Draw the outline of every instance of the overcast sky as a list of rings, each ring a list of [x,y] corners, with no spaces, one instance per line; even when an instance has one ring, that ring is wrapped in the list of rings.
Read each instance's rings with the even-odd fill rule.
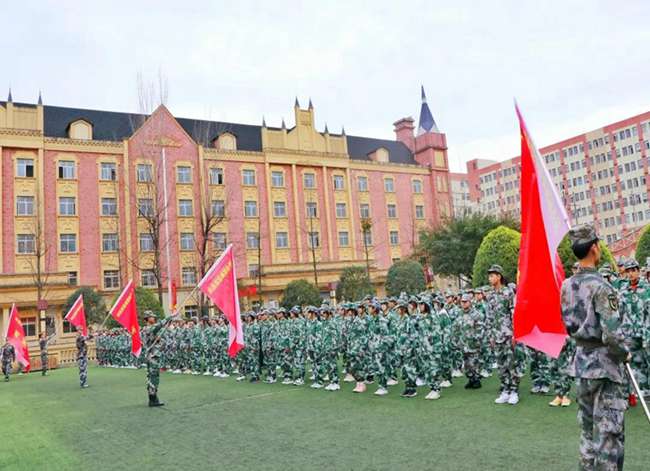
[[[5,100],[7,87],[12,86],[14,101],[34,102],[41,88],[45,104],[137,112],[137,72],[154,81],[160,68],[168,81],[170,110],[177,116],[260,124],[264,114],[268,125],[279,125],[283,116],[292,127],[295,95],[305,107],[310,96],[314,102],[317,127],[339,132],[343,124],[348,134],[393,138],[392,123],[403,116],[418,117],[420,103],[419,86],[423,83],[434,118],[447,136],[451,170],[464,170],[466,160],[479,157],[500,160],[517,155],[519,143],[512,98],[517,97],[537,144],[542,146],[650,109],[650,1],[563,0],[559,1],[376,1],[268,2],[226,1],[121,1],[101,2],[59,1],[3,2],[3,39],[0,43],[0,93]]]

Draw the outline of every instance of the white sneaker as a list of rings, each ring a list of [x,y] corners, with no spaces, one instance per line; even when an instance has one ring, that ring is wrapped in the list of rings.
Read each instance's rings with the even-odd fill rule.
[[[484,378],[487,378],[491,376],[491,373],[488,371],[485,370],[481,372],[481,376]]]
[[[291,379],[287,378],[285,378],[282,382],[283,385],[288,385],[293,384],[293,381]]]
[[[497,404],[503,404],[507,403],[510,397],[510,395],[508,392],[504,391],[500,393],[500,395],[494,402]]]
[[[207,371],[202,375],[207,376],[212,376],[213,374],[211,372]]]
[[[313,389],[322,389],[323,387],[323,385],[315,382],[316,383],[311,384],[310,388],[311,387]]]
[[[239,370],[238,369],[234,369],[233,372],[233,374],[239,374]]]
[[[214,373],[213,376],[214,377],[220,377],[218,378],[222,377],[221,374],[222,373],[218,371]]]
[[[424,379],[418,377],[416,380],[416,386],[419,387],[424,386],[426,384],[424,380]]]
[[[400,383],[395,379],[391,378],[387,380],[387,385],[390,386],[394,386]]]
[[[330,391],[336,391],[340,390],[340,385],[337,383],[332,383],[330,384],[331,388]]]
[[[230,377],[230,374],[223,372],[221,374],[221,378],[226,378]]]
[[[382,387],[380,387],[375,391],[374,395],[381,396],[387,395],[388,394],[388,390]]]
[[[452,373],[452,377],[458,378],[463,376],[463,373],[459,370],[453,370]]]
[[[344,378],[343,381],[347,383],[354,382],[355,382],[355,378],[349,373],[347,373]]]
[[[315,374],[311,374],[309,378],[311,379],[309,380],[313,380],[311,381],[315,380]]]
[[[440,392],[432,390],[425,398],[425,399],[430,400],[436,400],[440,398]]]
[[[536,385],[532,387],[530,392],[533,394],[536,394],[540,393],[540,387]]]
[[[541,394],[545,394],[549,393],[549,387],[547,386],[543,386],[539,388],[539,393]]]
[[[440,385],[441,388],[448,388],[452,386],[452,384],[449,380],[445,380],[441,382]]]
[[[196,371],[192,371],[191,374],[194,375],[200,375],[200,373]]]
[[[510,393],[507,403],[511,405],[516,405],[519,401],[519,397],[517,392]]]
[[[237,376],[236,381],[240,382],[245,380],[247,378],[243,375],[238,377]]]
[[[299,378],[292,382],[296,386],[300,386],[304,385],[304,380]]]

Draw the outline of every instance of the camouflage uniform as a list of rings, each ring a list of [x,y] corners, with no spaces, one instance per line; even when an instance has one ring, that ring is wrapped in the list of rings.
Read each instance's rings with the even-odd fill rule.
[[[49,366],[48,349],[48,345],[52,338],[54,338],[55,334],[52,334],[51,336],[44,338],[39,339],[40,356],[41,362],[41,370],[44,377],[47,373]]]
[[[87,382],[87,370],[88,362],[87,353],[88,355],[87,346],[87,341],[92,339],[94,337],[92,335],[84,336],[81,334],[79,334],[76,339],[77,355],[77,359],[79,370],[79,374],[80,386],[84,388],[88,387]]]
[[[175,317],[168,317],[163,320],[146,326],[143,330],[144,343],[145,351],[144,349],[147,372],[146,384],[150,407],[164,405],[158,401],[157,393],[159,385],[161,349],[160,342],[162,338],[161,329],[165,328]],[[155,319],[156,317],[150,310],[145,313],[145,320],[151,318]]]
[[[580,458],[581,470],[619,470],[623,468],[624,454],[624,412],[627,406],[623,364],[628,354],[624,339],[621,316],[618,310],[618,298],[615,291],[593,267],[582,267],[577,274],[564,281],[561,292],[562,315],[569,334],[576,342],[577,348],[569,373],[577,379],[578,420],[581,427]],[[585,244],[598,241],[592,226],[584,225],[573,229],[569,233],[571,242]]]
[[[2,347],[2,370],[5,380],[5,381],[9,381],[10,376],[12,368],[12,364],[16,359],[16,355],[14,346],[8,342]]]
[[[484,334],[484,329],[483,316],[479,311],[469,305],[466,309],[461,309],[461,313],[458,322],[460,329],[460,342],[464,358],[464,372],[471,384],[480,384],[481,355],[482,341]],[[470,301],[469,297],[466,298],[467,295],[463,295],[463,301]]]
[[[348,351],[347,351],[350,364],[350,372],[357,382],[365,381],[368,376],[369,357],[368,352],[368,333],[367,329],[368,325],[366,315],[356,315],[351,320],[349,326]]]
[[[304,381],[306,365],[306,321],[302,316],[298,316],[289,320],[289,331],[288,335],[292,357],[293,376],[294,384],[300,384]]]
[[[406,390],[415,390],[417,377],[418,355],[421,339],[419,321],[419,313],[413,312],[403,319],[403,327],[400,333],[399,343],[403,364],[402,369]]]
[[[417,353],[418,371],[427,385],[432,391],[439,392],[442,373],[442,348],[443,334],[442,327],[439,316],[425,310],[420,312],[418,322],[419,346]],[[431,310],[427,302],[428,309]]]
[[[528,350],[528,355],[530,359],[530,371],[532,386],[531,392],[536,393],[548,393],[551,382],[551,358],[544,353],[530,348]]]
[[[565,397],[569,394],[573,381],[573,380],[569,374],[569,368],[575,353],[575,341],[570,337],[568,337],[562,350],[558,358],[551,361],[551,368],[550,372],[551,382],[556,396]]]

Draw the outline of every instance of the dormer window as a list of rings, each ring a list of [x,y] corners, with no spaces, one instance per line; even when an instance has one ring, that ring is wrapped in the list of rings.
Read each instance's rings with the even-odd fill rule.
[[[370,160],[381,163],[388,163],[389,161],[389,151],[385,148],[381,147],[369,154],[368,153]]]
[[[215,147],[220,150],[236,150],[237,146],[236,145],[236,136],[233,134],[228,132],[224,132],[217,137],[213,142]]]
[[[70,139],[85,140],[92,140],[92,124],[86,120],[80,119],[75,121],[74,121],[69,124],[68,135]]]

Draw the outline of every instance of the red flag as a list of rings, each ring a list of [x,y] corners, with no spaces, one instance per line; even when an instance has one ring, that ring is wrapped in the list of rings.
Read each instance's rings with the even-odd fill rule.
[[[569,219],[556,188],[530,135],[518,107],[515,104],[520,126],[521,140],[521,178],[520,182],[521,202],[522,233],[519,260],[519,280],[517,290],[514,317],[514,335],[516,340],[555,358],[559,356],[567,335],[561,315],[560,291],[564,276],[563,266],[557,252],[560,242],[570,228]]]
[[[20,320],[17,307],[13,304],[10,312],[7,330],[5,336],[14,347],[17,361],[22,364],[24,368],[23,372],[29,372],[31,366],[29,353],[23,326]]]
[[[126,329],[130,333],[132,342],[132,352],[136,357],[140,356],[142,344],[137,314],[135,294],[135,287],[131,279],[113,306],[110,311],[111,316]]]
[[[235,357],[240,350],[244,347],[244,342],[236,278],[234,259],[231,243],[198,284],[199,289],[224,313],[229,322],[229,347],[228,352],[231,357]]]
[[[177,308],[177,287],[175,281],[171,281],[170,290],[171,291],[170,296],[170,311],[174,314]]]
[[[84,336],[88,336],[87,327],[85,313],[83,302],[83,297],[81,293],[66,315],[65,318],[68,322],[76,327],[82,327],[82,333]]]

